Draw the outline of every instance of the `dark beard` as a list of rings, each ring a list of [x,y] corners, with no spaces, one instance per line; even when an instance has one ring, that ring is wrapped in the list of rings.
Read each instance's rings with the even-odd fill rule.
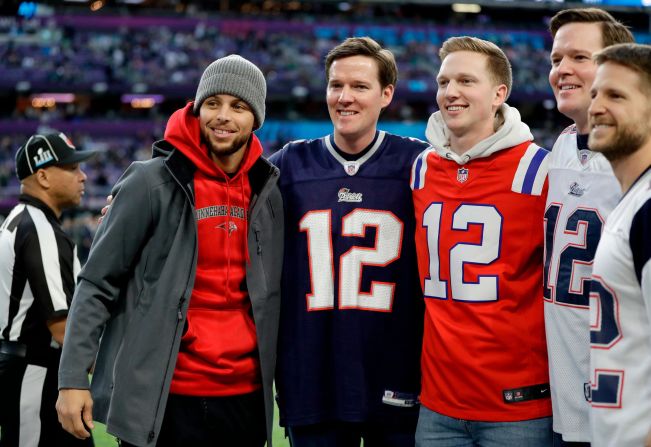
[[[202,141],[208,149],[208,155],[211,156],[211,154],[218,157],[230,156],[236,153],[241,149],[246,149],[249,139],[250,141],[251,134],[238,136],[233,142],[231,146],[224,149],[219,149],[214,147],[210,139],[205,136],[202,131],[201,139]]]
[[[627,157],[638,151],[644,144],[651,135],[650,129],[645,125],[640,129],[633,126],[627,126],[617,130],[609,145],[596,148],[592,148],[589,137],[588,145],[593,151],[602,153],[609,162],[617,161]]]

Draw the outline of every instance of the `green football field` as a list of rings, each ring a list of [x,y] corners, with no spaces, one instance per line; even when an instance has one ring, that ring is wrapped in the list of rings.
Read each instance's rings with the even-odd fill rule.
[[[96,447],[117,447],[117,443],[114,437],[105,432],[105,427],[103,424],[95,423],[95,428],[93,431],[93,435]],[[284,436],[284,429],[278,426],[278,410],[276,406],[275,410],[273,438],[274,447],[289,447],[289,441]]]

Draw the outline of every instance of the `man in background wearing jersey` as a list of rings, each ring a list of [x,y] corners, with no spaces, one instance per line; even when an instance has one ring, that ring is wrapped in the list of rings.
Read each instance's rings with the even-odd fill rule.
[[[326,59],[326,99],[334,133],[319,139],[290,142],[270,159],[281,171],[279,185],[283,196],[286,229],[277,376],[281,425],[287,426],[292,447],[359,446],[362,438],[365,446],[407,447],[414,445],[420,383],[419,363],[422,338],[423,304],[418,282],[414,242],[414,215],[408,183],[409,169],[415,157],[428,146],[424,142],[389,134],[377,129],[380,113],[391,102],[397,79],[397,68],[393,55],[370,38],[350,38],[331,50]]]
[[[555,446],[586,447],[590,441],[589,411],[590,407],[589,352],[589,303],[592,262],[605,220],[621,197],[620,190],[609,163],[604,156],[588,149],[588,109],[590,102],[590,90],[597,68],[592,59],[593,53],[614,44],[634,41],[631,32],[605,11],[594,8],[562,10],[551,19],[549,28],[554,40],[550,56],[551,66],[549,81],[556,99],[558,110],[575,122],[558,137],[550,156],[549,169],[549,189],[545,217],[545,247],[544,288],[546,333],[548,346]]]
[[[444,43],[440,52],[442,63],[438,76],[437,102],[440,110],[430,117],[426,135],[433,148],[426,151],[413,163],[412,186],[417,225],[416,239],[420,276],[426,303],[422,367],[421,409],[416,436],[418,446],[509,446],[548,447],[552,441],[552,426],[543,312],[540,291],[542,284],[543,228],[541,224],[547,192],[547,151],[535,145],[529,127],[521,121],[519,112],[505,103],[512,85],[511,66],[503,51],[492,43],[471,37],[452,37]]]
[[[60,218],[64,209],[78,206],[84,193],[86,177],[79,164],[94,155],[96,151],[78,151],[64,133],[34,134],[16,153],[16,172],[21,184],[21,194],[18,205],[13,209],[0,228],[0,447],[36,447],[40,445],[49,445],[62,447],[92,445],[92,439],[81,441],[64,431],[58,422],[55,407],[57,391],[57,374],[64,338],[66,321],[80,267],[74,242],[62,229]]]
[[[590,299],[592,415],[591,421],[593,446],[642,446],[651,428],[651,163],[651,45],[619,44],[604,49],[594,57],[598,67],[591,91],[592,100],[589,109],[589,147],[607,158],[621,187],[623,197],[609,216],[595,255]]]

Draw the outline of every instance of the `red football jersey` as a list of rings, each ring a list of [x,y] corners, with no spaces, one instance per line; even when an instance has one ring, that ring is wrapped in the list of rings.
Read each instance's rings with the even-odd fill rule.
[[[434,411],[453,418],[487,421],[515,421],[551,416],[542,293],[543,269],[543,221],[547,191],[547,151],[530,142],[524,143],[460,165],[441,157],[432,149],[422,153],[413,165],[412,188],[417,223],[416,240],[420,277],[426,300],[426,308],[422,362],[422,404]]]

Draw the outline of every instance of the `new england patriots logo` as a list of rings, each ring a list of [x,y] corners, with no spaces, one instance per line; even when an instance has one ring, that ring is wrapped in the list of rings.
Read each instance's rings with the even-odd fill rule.
[[[214,227],[217,228],[222,229],[229,232],[228,233],[229,238],[231,234],[238,229],[237,225],[234,222],[230,221],[228,222],[224,222]],[[227,229],[227,224],[228,226],[228,230]]]
[[[575,196],[580,197],[584,194],[585,190],[586,189],[582,187],[576,182],[574,182],[570,185],[569,194]]]

